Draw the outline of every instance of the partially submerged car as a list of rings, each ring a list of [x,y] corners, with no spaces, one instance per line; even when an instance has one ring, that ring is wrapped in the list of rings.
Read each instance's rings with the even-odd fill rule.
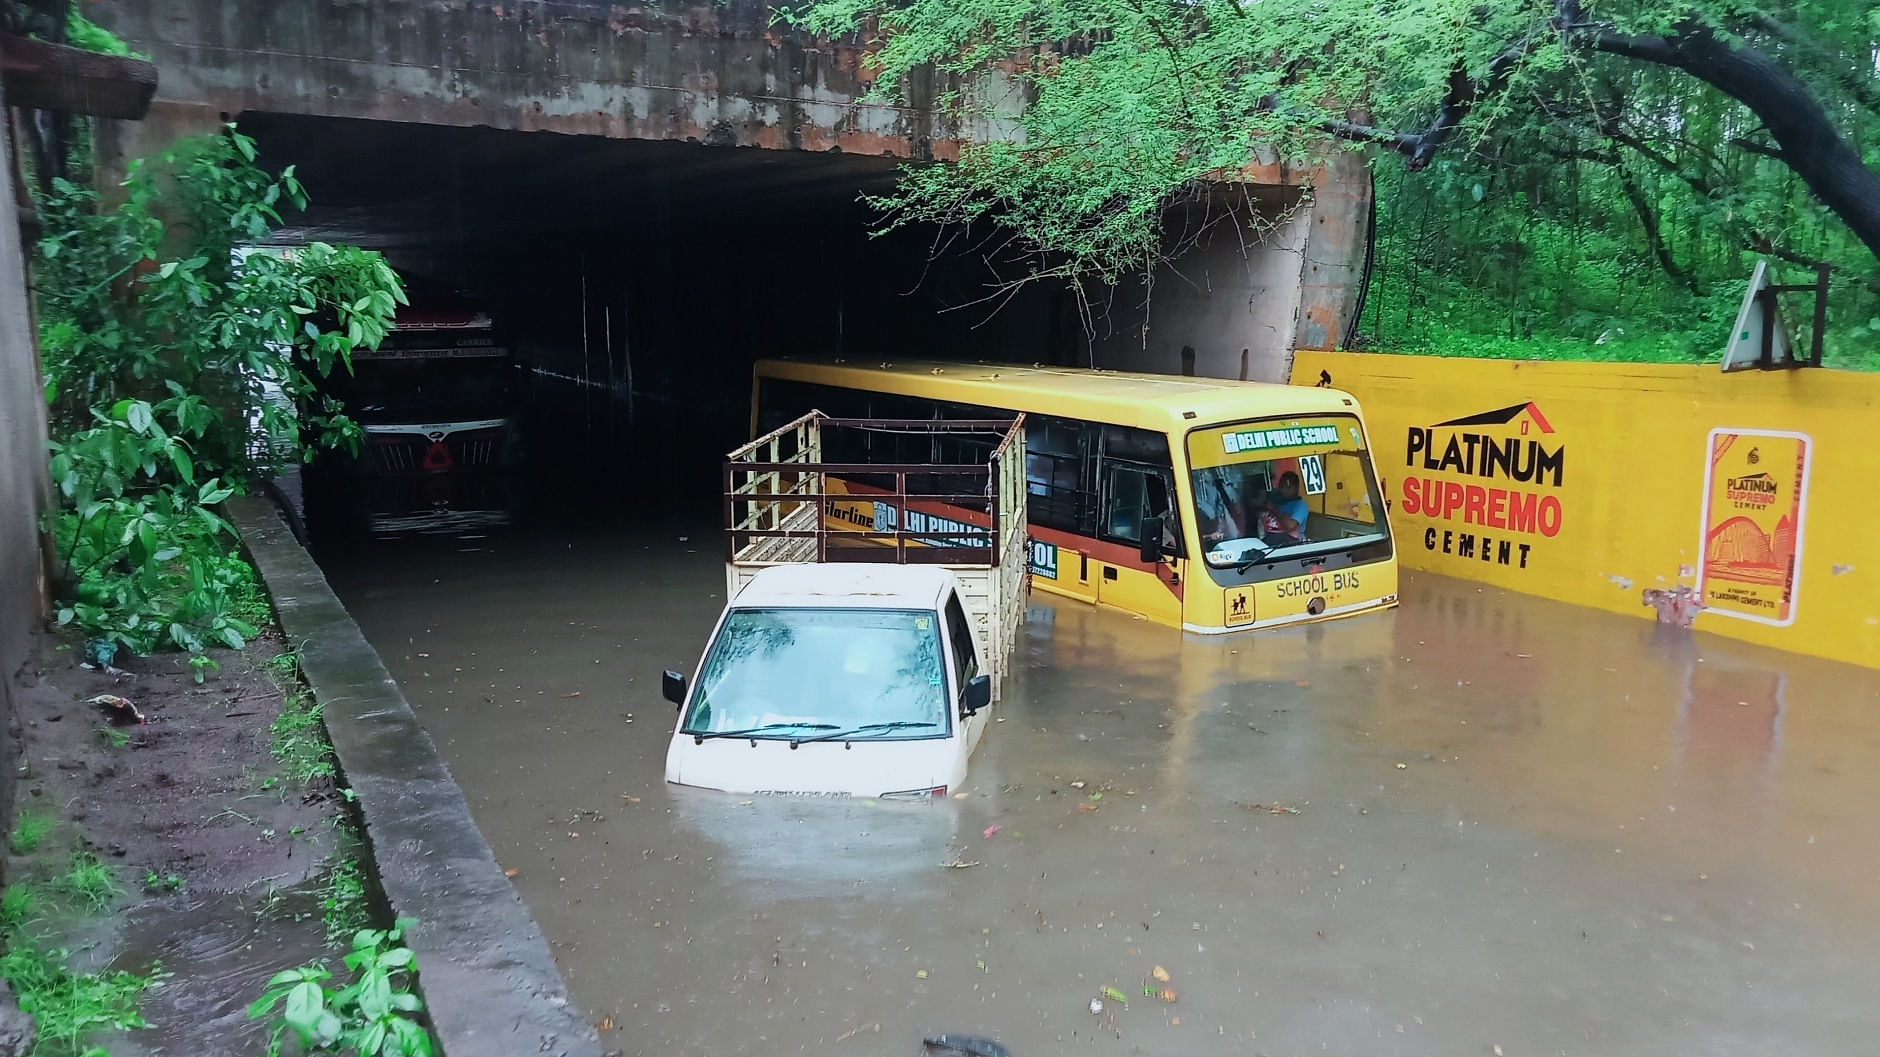
[[[667,753],[666,778],[676,784],[741,792],[921,799],[942,798],[958,786],[988,721],[992,685],[955,576],[943,567],[917,565],[811,564],[771,566],[756,573],[723,613],[692,683],[677,672],[665,672],[664,691],[682,712]]]
[[[732,452],[726,465],[727,603],[691,682],[675,671],[664,674],[664,692],[681,710],[667,753],[667,780],[672,783],[736,792],[908,799],[940,799],[959,786],[1001,687],[1028,592],[1023,421],[936,422],[837,419],[813,412]],[[867,455],[869,439],[982,440],[983,461],[909,463],[825,462],[825,446],[845,456]],[[866,517],[836,506],[845,474],[884,477]],[[943,500],[961,504],[974,520],[929,520],[914,504]]]

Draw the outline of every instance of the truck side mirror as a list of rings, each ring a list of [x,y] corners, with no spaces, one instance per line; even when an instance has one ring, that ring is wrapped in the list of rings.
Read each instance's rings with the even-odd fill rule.
[[[961,708],[963,716],[970,716],[991,704],[991,681],[989,675],[981,674],[973,677],[967,683],[962,696]]]
[[[1146,564],[1157,564],[1162,560],[1164,553],[1162,545],[1163,525],[1164,520],[1162,515],[1152,515],[1144,518],[1141,523],[1140,552],[1140,560]]]
[[[677,706],[683,706],[687,691],[687,682],[686,677],[679,673],[671,670],[664,670],[662,677],[662,691],[665,698]]]

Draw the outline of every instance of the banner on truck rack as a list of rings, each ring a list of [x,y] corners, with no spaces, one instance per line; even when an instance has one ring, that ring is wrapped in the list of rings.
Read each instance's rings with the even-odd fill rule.
[[[1780,626],[1793,623],[1811,443],[1804,434],[1719,428],[1710,432],[1698,590],[1707,611]]]

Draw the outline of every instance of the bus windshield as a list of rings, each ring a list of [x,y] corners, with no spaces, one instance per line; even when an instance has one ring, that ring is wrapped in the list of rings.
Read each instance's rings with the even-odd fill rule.
[[[1216,567],[1235,567],[1261,561],[1342,549],[1383,538],[1382,504],[1361,429],[1354,416],[1332,415],[1302,419],[1268,420],[1195,430],[1187,437],[1192,489],[1205,562]]]

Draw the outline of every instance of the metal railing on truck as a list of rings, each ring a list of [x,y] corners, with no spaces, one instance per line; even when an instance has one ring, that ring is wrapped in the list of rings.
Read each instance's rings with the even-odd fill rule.
[[[724,515],[726,528],[727,598],[734,598],[758,570],[776,564],[861,562],[940,565],[952,571],[961,584],[962,602],[979,632],[997,697],[1025,608],[1029,580],[1024,420],[843,419],[813,411],[729,453],[724,469]],[[875,447],[865,441],[884,438],[925,440],[929,450],[984,448],[984,461],[929,462],[826,459],[826,452],[871,454]]]

